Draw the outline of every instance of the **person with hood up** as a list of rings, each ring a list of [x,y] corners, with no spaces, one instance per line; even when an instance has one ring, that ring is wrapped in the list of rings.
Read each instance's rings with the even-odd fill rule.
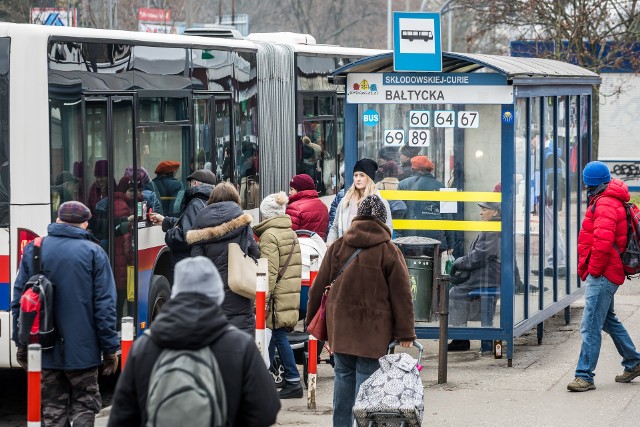
[[[390,340],[398,340],[403,347],[410,347],[416,337],[414,327],[414,313],[408,271],[403,255],[391,241],[391,232],[386,225],[388,209],[381,198],[376,195],[371,195],[364,198],[359,205],[357,214],[348,230],[329,247],[315,281],[310,288],[306,320],[308,325],[318,310],[325,287],[334,282],[329,293],[326,308],[328,339],[335,357],[335,371],[333,405],[333,426],[352,426],[352,407],[361,384],[379,368],[378,359],[386,354]],[[344,269],[341,274],[337,274],[358,249],[362,249]]]
[[[191,248],[186,241],[186,234],[191,229],[198,214],[205,207],[213,189],[216,183],[216,176],[209,170],[201,169],[195,171],[186,178],[190,184],[190,188],[185,191],[183,202],[184,206],[179,217],[164,216],[158,213],[151,213],[151,219],[154,224],[162,224],[162,229],[165,233],[165,242],[170,249],[176,263],[177,262],[191,255]]]
[[[471,244],[467,255],[457,258],[454,262],[451,275],[454,275],[456,270],[469,271],[469,279],[452,287],[449,293],[449,324],[453,326],[466,326],[469,319],[480,318],[480,302],[477,298],[473,299],[468,296],[470,291],[484,287],[500,287],[501,279],[501,232],[482,231]],[[501,204],[496,202],[483,202],[477,204],[481,208],[480,215],[482,221],[501,221]],[[448,346],[448,351],[465,351],[470,349],[470,340],[453,340]],[[488,340],[482,340],[481,347],[482,352],[491,351],[492,342]]]
[[[147,411],[147,401],[150,378],[156,361],[164,349],[185,350],[197,350],[205,346],[210,348],[219,366],[225,390],[229,426],[268,426],[274,424],[281,405],[271,376],[266,369],[252,337],[232,326],[220,308],[225,298],[224,284],[216,268],[207,258],[199,256],[185,259],[176,264],[175,277],[171,298],[150,327],[151,335],[144,334],[136,339],[115,389],[108,426],[117,427],[136,427],[146,425],[149,415]],[[191,425],[187,419],[184,425]]]
[[[379,191],[376,187],[374,180],[378,166],[376,162],[370,159],[365,158],[356,162],[353,171],[353,183],[347,191],[336,209],[336,215],[332,223],[327,240],[327,244],[331,244],[343,235],[349,227],[354,217],[357,216],[357,212],[360,202],[366,197],[370,195],[380,195]],[[380,197],[387,210],[386,224],[389,229],[393,231],[391,210],[387,201]]]
[[[255,316],[253,308],[253,301],[233,292],[228,285],[228,244],[237,243],[244,253],[255,259],[260,258],[260,252],[252,234],[250,225],[253,220],[252,216],[243,212],[239,204],[240,198],[236,189],[230,183],[222,182],[214,188],[208,201],[208,205],[198,213],[191,229],[186,234],[186,243],[191,246],[191,256],[205,256],[212,261],[220,273],[224,285],[225,299],[222,305],[222,310],[232,324],[238,328],[252,335],[255,333]]]
[[[397,190],[422,191],[438,191],[446,186],[436,179],[433,173],[435,167],[432,161],[426,156],[415,156],[411,160],[413,175],[408,178],[401,180]],[[451,219],[449,214],[440,214],[440,202],[434,201],[406,201],[407,209],[405,215],[405,219],[416,220],[432,220]],[[404,236],[421,236],[435,239],[441,241],[440,250],[452,253],[454,246],[454,237],[452,232],[439,230],[403,230],[401,234]]]
[[[315,184],[312,178],[306,174],[298,174],[290,180],[289,203],[286,209],[286,214],[290,216],[293,230],[307,230],[315,232],[326,241],[326,232],[329,220],[329,214],[326,205],[321,201],[315,188]]]
[[[284,213],[288,200],[284,192],[275,194],[271,194],[264,198],[260,205],[260,213],[263,221],[254,227],[254,231],[259,237],[259,241],[261,258],[268,259],[269,279],[268,298],[266,318],[266,327],[272,329],[272,337],[269,346],[269,354],[273,364],[276,346],[285,370],[285,378],[284,385],[279,394],[281,399],[300,398],[304,395],[293,353],[286,335],[288,329],[293,329],[298,322],[300,298],[302,266],[301,250],[289,216]]]

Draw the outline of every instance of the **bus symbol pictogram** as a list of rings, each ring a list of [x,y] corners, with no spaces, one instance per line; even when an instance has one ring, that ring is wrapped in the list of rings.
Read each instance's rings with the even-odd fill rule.
[[[427,30],[401,30],[401,39],[407,39],[411,42],[414,40],[422,40],[425,42],[427,42],[434,39],[433,31]]]

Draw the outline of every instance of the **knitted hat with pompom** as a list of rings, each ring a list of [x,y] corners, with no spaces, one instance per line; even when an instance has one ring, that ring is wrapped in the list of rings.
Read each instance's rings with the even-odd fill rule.
[[[288,202],[288,198],[284,192],[277,193],[271,194],[265,197],[260,205],[260,212],[263,220],[265,220],[276,216],[285,214],[286,208]]]

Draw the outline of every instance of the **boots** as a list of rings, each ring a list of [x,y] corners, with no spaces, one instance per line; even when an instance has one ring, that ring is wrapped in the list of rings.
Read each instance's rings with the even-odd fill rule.
[[[279,395],[280,399],[284,399],[301,398],[303,397],[303,389],[300,381],[293,383],[285,381],[283,386],[281,390],[279,391]]]

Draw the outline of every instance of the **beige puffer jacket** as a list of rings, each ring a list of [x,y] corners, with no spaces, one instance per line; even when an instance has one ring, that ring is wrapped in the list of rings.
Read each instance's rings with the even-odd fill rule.
[[[298,322],[300,298],[302,263],[300,247],[297,243],[288,266],[280,282],[276,285],[277,274],[283,267],[291,251],[296,234],[291,228],[292,224],[289,215],[278,215],[262,222],[254,227],[254,231],[259,237],[259,245],[262,258],[267,258],[269,267],[269,294],[266,301],[272,301],[268,308],[266,321],[268,328],[275,329],[284,327],[293,328]],[[276,314],[272,312],[274,306]]]

